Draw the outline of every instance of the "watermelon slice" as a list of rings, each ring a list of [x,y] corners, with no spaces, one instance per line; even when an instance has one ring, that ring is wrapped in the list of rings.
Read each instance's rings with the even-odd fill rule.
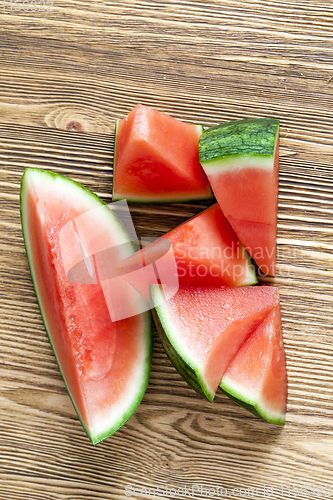
[[[287,394],[287,380],[286,363],[279,306],[276,306],[244,344],[238,352],[223,376],[220,387],[226,394],[246,409],[270,422],[283,425],[285,421]]]
[[[36,169],[26,169],[21,182],[21,220],[26,250],[34,286],[46,329],[68,392],[84,429],[94,445],[112,434],[127,421],[137,407],[147,387],[151,365],[152,341],[150,313],[137,314],[118,321],[112,321],[104,289],[99,276],[103,269],[94,255],[104,249],[115,248],[113,256],[119,260],[129,255],[133,250],[127,233],[113,212],[95,195],[75,182],[60,175]],[[144,299],[119,277],[120,282],[115,282],[119,295],[133,305],[132,313],[145,308]],[[81,281],[77,274],[69,280],[69,268],[78,265],[83,260],[87,265],[86,273],[81,273]]]
[[[142,272],[135,273],[131,271],[156,264],[161,282],[169,286],[172,285],[170,277],[174,284],[197,286],[238,286],[251,285],[257,283],[255,271],[249,256],[217,203],[171,231],[118,264],[115,271],[120,275],[149,300],[149,284],[158,283],[153,270],[153,274],[146,274],[147,279],[145,281]],[[167,261],[168,249],[167,241],[171,243],[173,252]],[[173,263],[176,259],[177,268],[174,272]],[[163,267],[161,270],[162,260],[164,256]]]
[[[153,314],[165,350],[171,361],[188,384],[211,402],[226,370],[240,348],[273,308],[279,304],[279,290],[270,286],[251,287],[181,287],[171,299],[163,301],[163,291],[161,285],[151,285],[151,292],[152,301],[155,306]]]
[[[278,141],[279,121],[275,119],[244,119],[226,123],[207,129],[199,139],[199,153],[200,161],[208,177],[216,198],[239,238],[256,262],[263,274],[276,275],[276,243],[278,196]]]
[[[187,124],[166,114],[139,104],[124,119],[116,121],[113,189],[113,200],[126,199],[133,202],[151,203],[156,202],[177,202],[191,200],[212,198],[212,194],[208,180],[200,164],[198,154],[198,140],[203,130],[201,126]]]

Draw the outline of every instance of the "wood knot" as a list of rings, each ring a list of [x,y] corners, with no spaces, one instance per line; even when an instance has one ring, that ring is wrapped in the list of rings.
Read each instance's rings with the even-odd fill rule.
[[[66,129],[71,131],[75,131],[79,132],[83,131],[83,127],[81,123],[77,121],[71,121],[66,125]]]

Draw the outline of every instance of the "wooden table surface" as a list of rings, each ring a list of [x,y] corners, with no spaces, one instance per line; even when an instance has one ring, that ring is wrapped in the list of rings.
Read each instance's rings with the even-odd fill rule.
[[[121,0],[48,0],[1,4],[0,57],[0,317],[0,500],[84,500],[129,498],[130,488],[137,488],[135,498],[153,498],[143,488],[155,488],[165,498],[209,498],[204,489],[210,488],[211,498],[222,498],[227,488],[228,498],[333,498],[333,223],[333,105],[333,0]],[[150,385],[135,415],[113,436],[94,448],[88,440],[71,405],[46,336],[32,286],[20,228],[19,205],[19,182],[24,169],[29,166],[51,169],[83,183],[107,201],[111,201],[114,119],[124,117],[139,101],[184,120],[208,126],[234,118],[269,116],[281,118],[280,179],[278,233],[278,274],[272,281],[280,290],[289,382],[287,422],[284,429],[257,419],[219,393],[212,405],[193,392],[180,378],[156,340]],[[207,202],[156,206],[132,205],[131,209],[138,235],[159,235],[208,206]]]

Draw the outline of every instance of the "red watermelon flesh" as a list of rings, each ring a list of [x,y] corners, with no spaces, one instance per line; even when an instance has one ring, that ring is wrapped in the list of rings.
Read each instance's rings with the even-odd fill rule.
[[[22,179],[21,192],[21,212],[23,233],[33,281],[46,328],[69,394],[84,428],[94,445],[112,434],[130,417],[139,403],[147,386],[150,367],[152,343],[151,339],[149,313],[138,315],[116,322],[112,322],[94,259],[94,284],[73,283],[67,279],[59,239],[61,229],[88,211],[102,207],[98,220],[94,220],[94,225],[84,228],[81,223],[81,233],[86,243],[95,241],[96,234],[104,238],[98,242],[106,247],[127,242],[129,237],[107,206],[92,193],[70,179],[37,169],[27,169]],[[67,249],[74,260],[78,258],[78,248],[67,238]],[[129,288],[125,294],[128,300],[142,300]]]
[[[262,274],[274,276],[276,275],[276,242],[277,230],[275,225],[261,223],[235,219],[229,214],[229,221],[237,233],[241,235],[243,241],[247,241],[246,247],[249,252],[259,267]],[[259,240],[261,244],[257,244]]]
[[[287,400],[287,378],[285,354],[282,333],[280,309],[277,305],[244,344],[238,352],[226,371],[220,385],[221,389],[240,404],[254,413],[273,423],[284,424]]]
[[[211,198],[212,195],[208,180],[200,164],[198,154],[198,141],[202,131],[202,127],[185,123],[166,114],[139,104],[123,119],[117,121],[116,130],[113,187],[113,200],[125,199],[136,202],[169,202]]]
[[[273,168],[266,170],[247,165],[245,160],[243,168],[226,170],[222,173],[208,176],[214,193],[221,207],[236,233],[263,273],[274,276],[276,272],[276,245],[277,223],[278,185],[278,148],[275,155]]]
[[[149,285],[158,282],[151,264],[155,262],[159,273],[160,282],[171,286],[171,277],[175,286],[178,281],[180,286],[188,285],[195,286],[243,286],[257,283],[256,275],[250,258],[219,206],[215,204],[179,226],[118,264],[116,270],[121,276],[148,299],[149,295]],[[150,265],[152,274],[147,272],[145,281],[142,268]],[[171,242],[173,254],[169,250],[167,242]],[[176,260],[177,270],[174,269],[174,260]],[[141,272],[133,273],[135,268]],[[165,276],[167,280],[163,280]]]
[[[180,285],[203,286],[243,286],[257,283],[255,272],[250,258],[218,204],[215,204],[162,237],[171,241],[177,263],[179,280]]]
[[[254,287],[180,287],[176,294],[167,301],[162,302],[160,285],[152,285],[152,302],[156,304],[154,316],[160,332],[163,345],[171,360],[189,384],[211,401],[224,374],[232,360],[245,341],[254,331],[272,309],[279,304],[279,293],[278,289],[266,286]]]

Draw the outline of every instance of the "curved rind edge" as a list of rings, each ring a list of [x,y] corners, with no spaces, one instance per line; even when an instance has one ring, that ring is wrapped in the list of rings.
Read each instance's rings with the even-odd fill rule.
[[[265,409],[263,405],[259,401],[257,402],[254,401],[233,389],[231,385],[226,384],[222,381],[219,386],[222,392],[228,396],[232,400],[242,407],[250,412],[254,415],[271,423],[278,425],[285,425],[285,414],[279,414],[271,412]]]
[[[113,427],[108,429],[108,431],[100,433],[93,438],[89,435],[89,437],[94,445],[96,445],[102,441],[106,439],[112,435],[128,421],[137,409],[144,396],[149,382],[152,362],[153,348],[154,340],[153,333],[153,324],[151,320],[151,315],[150,311],[141,314],[146,315],[146,319],[147,325],[146,324],[147,341],[147,355],[143,367],[143,371],[142,382],[140,387],[137,391],[137,397],[128,408],[128,410],[123,414],[120,422],[116,423]]]
[[[153,317],[162,345],[168,357],[173,365],[188,385],[210,402],[213,401],[215,394],[211,391],[209,389],[198,369],[194,367],[184,358],[178,352],[167,325],[167,321],[163,314],[163,307],[159,305],[152,308]],[[154,291],[154,287],[159,285],[154,285],[150,287],[150,291],[152,304],[154,307],[154,297],[156,297],[156,291]]]

